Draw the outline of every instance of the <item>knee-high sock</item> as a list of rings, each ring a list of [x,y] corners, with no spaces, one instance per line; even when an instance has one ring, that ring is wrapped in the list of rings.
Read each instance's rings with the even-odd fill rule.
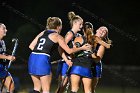
[[[41,93],[39,91],[35,90],[33,90],[33,93]]]
[[[72,92],[69,93],[78,93],[76,92],[70,91]]]

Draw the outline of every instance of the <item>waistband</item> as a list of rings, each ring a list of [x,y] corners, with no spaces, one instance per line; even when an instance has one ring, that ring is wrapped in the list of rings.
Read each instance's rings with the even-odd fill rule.
[[[50,55],[46,53],[44,53],[32,52],[34,54],[41,54],[39,55],[43,54],[41,55],[46,55],[50,57]]]

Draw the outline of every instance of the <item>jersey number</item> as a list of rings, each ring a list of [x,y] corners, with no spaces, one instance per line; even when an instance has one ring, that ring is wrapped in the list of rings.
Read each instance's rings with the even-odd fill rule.
[[[44,49],[43,48],[44,43],[45,45],[46,39],[45,38],[41,38],[40,40],[40,44],[39,42],[37,49],[40,50]]]

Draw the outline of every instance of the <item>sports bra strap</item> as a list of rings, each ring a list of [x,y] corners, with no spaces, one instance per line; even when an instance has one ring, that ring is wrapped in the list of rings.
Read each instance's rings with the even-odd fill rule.
[[[71,29],[70,32],[72,32],[73,36],[75,36],[75,34]]]

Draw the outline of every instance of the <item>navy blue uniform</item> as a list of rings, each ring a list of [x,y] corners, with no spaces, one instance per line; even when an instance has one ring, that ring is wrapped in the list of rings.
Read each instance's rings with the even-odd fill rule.
[[[93,51],[94,52],[90,52],[82,50],[83,51],[77,51],[79,52],[75,53],[75,58],[72,59],[73,65],[71,69],[70,75],[71,74],[75,74],[83,77],[92,78],[93,76],[93,74],[91,68],[94,62],[93,58],[91,57],[91,53],[95,52]],[[79,46],[77,47],[79,47],[85,44],[86,42],[87,44],[86,38],[84,37],[82,37],[84,41],[83,44],[82,44]],[[74,42],[77,43],[79,42]]]
[[[33,51],[30,55],[28,63],[29,74],[34,75],[50,75],[51,71],[50,55],[50,53],[54,46],[55,48],[56,44],[57,46],[59,45],[55,43],[49,39],[48,35],[52,33],[55,33],[55,31],[47,30],[49,31],[45,31],[43,35],[40,37],[39,38],[35,47],[33,50]]]
[[[68,68],[69,67],[67,63],[63,60],[60,62],[59,62],[58,66],[57,73],[61,74],[63,77],[65,75]],[[72,32],[73,36],[73,38],[68,42],[68,46],[71,48],[73,48],[73,42],[76,37],[80,36],[82,35],[78,33],[74,34],[75,33],[71,30],[68,32]],[[69,56],[67,53],[65,54],[68,56]]]
[[[10,73],[6,71],[8,70],[6,68],[7,64],[6,59],[0,59],[0,78],[4,78],[6,76],[7,72],[9,77]],[[5,54],[6,50],[5,42],[2,40],[0,40],[0,54]]]
[[[93,77],[96,77],[101,78],[102,72],[102,61],[100,60],[99,62],[93,63],[92,68]],[[95,50],[97,51],[95,52],[97,52],[100,46],[98,43],[97,46]]]

